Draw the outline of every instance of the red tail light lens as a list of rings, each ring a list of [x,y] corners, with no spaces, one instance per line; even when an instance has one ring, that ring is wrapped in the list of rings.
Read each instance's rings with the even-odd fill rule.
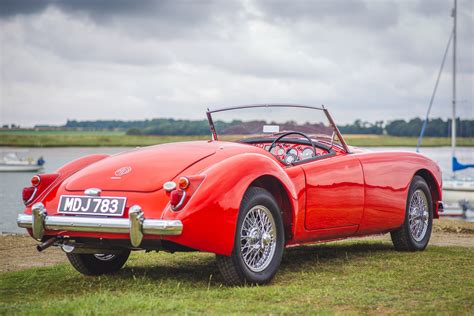
[[[180,177],[177,184],[174,182],[169,182],[165,183],[164,187],[169,195],[170,201],[170,206],[173,211],[178,211],[184,207],[188,202],[199,187],[205,178],[205,175],[197,175],[193,176],[185,177]]]
[[[24,187],[22,193],[22,198],[24,202],[25,205],[29,204],[29,203],[34,197],[35,193],[37,189],[33,187]]]
[[[173,210],[177,210],[183,203],[185,198],[185,191],[181,190],[174,190],[170,192],[170,203],[171,207]]]
[[[24,204],[28,205],[32,203],[44,192],[48,189],[59,176],[58,174],[43,174],[41,175],[36,175],[32,177],[31,182],[32,187],[26,187],[23,189],[22,196]]]

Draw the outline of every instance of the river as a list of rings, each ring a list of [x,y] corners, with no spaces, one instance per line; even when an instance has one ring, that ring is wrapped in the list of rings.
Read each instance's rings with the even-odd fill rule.
[[[0,199],[2,207],[0,211],[0,232],[5,233],[23,233],[24,229],[19,229],[16,225],[16,216],[23,210],[23,205],[21,196],[22,188],[28,185],[31,178],[34,173],[0,173]],[[43,156],[46,162],[43,172],[47,173],[53,172],[58,168],[68,162],[85,155],[98,153],[113,154],[132,149],[124,147],[77,147],[55,148],[24,148],[20,149],[3,147],[0,150],[5,152],[18,150],[19,151],[28,151],[26,155],[35,158]],[[451,150],[449,147],[437,147],[435,148],[423,148],[421,153],[433,159],[440,165],[444,176],[450,176]],[[457,148],[458,157],[462,162],[471,163],[474,161],[474,148]],[[391,147],[389,148],[378,147],[370,149],[376,151],[414,151],[414,148]],[[470,169],[458,172],[458,177],[469,177],[474,178],[474,169]]]

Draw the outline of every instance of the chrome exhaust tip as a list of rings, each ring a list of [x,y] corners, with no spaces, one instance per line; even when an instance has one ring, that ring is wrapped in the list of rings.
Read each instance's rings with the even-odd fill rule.
[[[42,243],[37,245],[36,248],[38,252],[41,252],[52,246],[56,242],[62,238],[55,237],[53,237],[46,240],[46,241]]]

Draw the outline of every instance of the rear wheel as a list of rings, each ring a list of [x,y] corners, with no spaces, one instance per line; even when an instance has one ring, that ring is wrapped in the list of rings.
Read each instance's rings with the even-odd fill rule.
[[[430,190],[425,180],[421,177],[415,176],[410,186],[406,207],[405,221],[401,227],[395,231],[391,232],[391,238],[396,249],[402,251],[417,251],[424,250],[427,246],[431,235],[433,215],[433,204]]]
[[[98,275],[116,272],[121,269],[126,262],[130,254],[130,250],[125,250],[120,253],[116,254],[82,254],[68,253],[66,254],[68,259],[74,268],[79,272],[85,275]]]
[[[233,251],[230,256],[217,255],[217,264],[220,271],[226,282],[231,285],[254,284],[264,284],[269,282],[273,278],[279,267],[283,253],[284,243],[284,230],[279,207],[272,195],[264,189],[257,187],[252,187],[246,193],[242,201],[239,213]]]

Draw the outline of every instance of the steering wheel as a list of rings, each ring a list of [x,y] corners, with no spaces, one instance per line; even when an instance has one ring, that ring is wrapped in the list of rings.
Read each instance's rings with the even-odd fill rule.
[[[314,152],[314,156],[318,156],[317,155],[316,147],[310,137],[305,134],[301,132],[291,131],[287,132],[282,134],[274,140],[268,150],[270,152],[281,139],[289,135],[293,135],[294,134],[302,136],[307,139],[312,146],[313,152]]]

